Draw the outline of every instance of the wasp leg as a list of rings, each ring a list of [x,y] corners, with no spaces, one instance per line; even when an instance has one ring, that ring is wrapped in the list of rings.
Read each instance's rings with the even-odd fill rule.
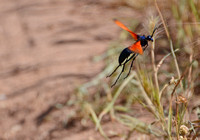
[[[121,75],[124,71],[125,65],[127,63],[124,63],[122,69],[122,70],[116,80],[111,86],[111,88],[116,84],[119,79]]]
[[[132,55],[130,58],[125,61],[122,65],[123,65],[122,70],[116,80],[111,86],[111,88],[116,84],[119,79],[121,75],[124,71],[126,63],[130,61],[135,55]]]
[[[128,77],[131,71],[133,64],[134,61],[138,55],[138,54],[135,55],[134,53],[134,56],[132,60],[130,68],[128,74],[123,78],[126,79]]]
[[[111,74],[105,77],[107,78],[113,75],[115,72],[121,65],[119,64]]]

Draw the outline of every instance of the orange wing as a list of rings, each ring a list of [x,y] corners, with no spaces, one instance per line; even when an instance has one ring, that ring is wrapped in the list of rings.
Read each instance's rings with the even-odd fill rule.
[[[129,32],[136,41],[138,38],[137,34],[136,34],[130,30],[123,24],[119,21],[115,19],[114,18],[114,22],[123,29]]]
[[[143,50],[141,45],[141,41],[138,41],[129,47],[127,48],[130,50],[136,53],[138,53],[142,55],[143,54]]]

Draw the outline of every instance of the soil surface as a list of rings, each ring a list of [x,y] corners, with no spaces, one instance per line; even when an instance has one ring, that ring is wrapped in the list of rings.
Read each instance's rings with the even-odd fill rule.
[[[103,67],[103,63],[93,63],[92,57],[99,55],[106,50],[111,41],[118,38],[120,29],[113,23],[112,19],[118,17],[133,17],[133,11],[126,7],[119,7],[113,6],[113,1],[109,0],[26,0],[0,0],[0,44],[1,48],[0,55],[0,123],[0,139],[4,140],[41,140],[45,139],[66,140],[84,140],[103,139],[96,130],[94,125],[86,129],[79,128],[80,125],[75,125],[70,128],[64,128],[63,123],[69,115],[73,113],[73,108],[65,107],[56,110],[53,106],[56,104],[66,102],[70,96],[74,94],[74,89],[79,85],[89,80],[101,71]],[[104,125],[105,130],[107,129],[111,130],[117,127],[111,122]],[[48,113],[48,117],[41,123],[40,119]]]

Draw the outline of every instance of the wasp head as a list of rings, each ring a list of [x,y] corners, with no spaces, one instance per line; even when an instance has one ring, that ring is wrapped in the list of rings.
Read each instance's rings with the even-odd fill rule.
[[[146,38],[146,40],[154,42],[153,41],[153,39],[149,34]]]

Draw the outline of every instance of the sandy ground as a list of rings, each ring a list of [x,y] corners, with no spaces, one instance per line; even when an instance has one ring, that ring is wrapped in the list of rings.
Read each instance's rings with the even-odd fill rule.
[[[75,88],[80,84],[89,80],[102,70],[103,63],[96,63],[92,62],[92,57],[101,54],[107,48],[110,41],[117,38],[120,30],[111,20],[116,17],[129,17],[133,16],[131,9],[121,7],[121,8],[112,7],[112,1],[100,0],[18,0],[0,0],[0,44],[1,48],[0,55],[0,124],[0,140],[37,140],[50,139],[81,140],[103,138],[94,130],[94,126],[83,131],[79,128],[74,127],[69,129],[62,127],[62,123],[71,112],[71,108],[65,107],[59,110],[52,111],[53,104],[66,102],[73,93]],[[44,112],[49,114],[49,119],[41,124],[37,122],[37,118],[43,115]],[[111,129],[108,123],[103,127]]]

